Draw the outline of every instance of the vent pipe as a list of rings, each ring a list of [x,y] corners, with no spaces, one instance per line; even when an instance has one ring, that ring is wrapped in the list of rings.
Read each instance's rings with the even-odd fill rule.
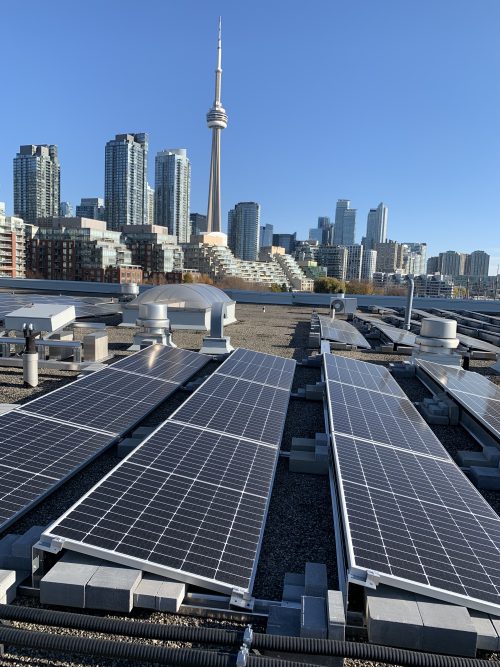
[[[408,288],[406,308],[405,314],[405,318],[403,328],[408,331],[410,330],[411,326],[411,317],[413,301],[414,289],[414,280],[413,276],[407,276],[408,284]]]

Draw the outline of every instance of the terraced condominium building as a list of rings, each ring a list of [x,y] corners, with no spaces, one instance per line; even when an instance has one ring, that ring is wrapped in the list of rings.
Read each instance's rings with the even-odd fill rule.
[[[25,223],[36,224],[37,218],[59,215],[60,197],[60,166],[57,145],[22,145],[14,160],[14,215],[23,219]]]
[[[190,200],[190,182],[191,168],[186,149],[181,148],[177,149],[166,149],[156,154],[155,163],[155,224],[164,227],[168,228],[168,233],[177,237],[179,243],[188,243],[190,239],[190,222],[189,218]]]
[[[106,144],[105,153],[105,200],[106,218],[108,229],[119,230],[126,225],[147,224],[147,171],[148,137],[145,132],[135,134],[120,134]]]

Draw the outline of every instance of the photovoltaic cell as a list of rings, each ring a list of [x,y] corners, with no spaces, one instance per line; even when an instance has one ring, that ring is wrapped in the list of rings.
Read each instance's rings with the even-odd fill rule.
[[[222,374],[227,376],[234,377],[268,385],[279,388],[287,388],[291,386],[295,370],[295,362],[294,360],[240,348],[234,351],[218,370],[216,374]]]
[[[321,329],[321,338],[328,340],[340,342],[352,345],[360,348],[371,349],[369,342],[364,337],[356,328],[345,320],[333,319],[327,316],[319,315],[318,317]]]

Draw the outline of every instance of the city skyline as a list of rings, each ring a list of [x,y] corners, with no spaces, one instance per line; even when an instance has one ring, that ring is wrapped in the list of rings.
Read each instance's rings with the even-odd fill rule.
[[[361,239],[368,210],[383,200],[390,207],[389,238],[427,242],[429,257],[450,249],[468,253],[481,247],[491,255],[490,275],[500,262],[499,197],[495,194],[498,169],[498,138],[481,110],[485,106],[466,103],[463,112],[457,110],[457,96],[470,92],[496,70],[489,30],[499,9],[489,1],[476,8],[455,1],[448,57],[442,57],[442,27],[449,18],[450,1],[437,8],[425,3],[417,12],[385,0],[380,15],[365,2],[354,2],[352,8],[320,2],[314,12],[298,14],[294,2],[282,16],[259,5],[251,11],[222,2],[193,14],[178,7],[166,9],[158,3],[145,2],[155,19],[165,19],[197,43],[197,48],[182,64],[168,70],[169,82],[181,84],[174,104],[167,108],[157,97],[156,104],[120,103],[121,86],[104,91],[105,108],[83,102],[67,123],[69,96],[49,108],[32,110],[38,82],[31,84],[29,64],[35,44],[10,62],[8,45],[20,14],[13,8],[6,9],[7,61],[16,79],[8,79],[10,92],[19,103],[4,111],[8,128],[0,171],[0,197],[12,212],[11,160],[20,145],[32,142],[58,145],[61,164],[61,199],[77,204],[81,197],[103,196],[103,144],[118,132],[147,132],[150,136],[150,160],[165,145],[186,145],[193,164],[191,211],[205,212],[210,146],[202,118],[213,97],[213,37],[219,13],[223,15],[226,64],[224,96],[234,121],[225,134],[222,164],[223,196],[222,221],[235,201],[256,200],[262,205],[262,224],[273,224],[276,232],[298,232],[298,238],[305,238],[319,215],[334,218],[335,200],[346,196],[358,211],[356,242]],[[293,122],[295,83],[311,66],[313,59],[319,72],[307,81],[315,97],[313,129]],[[102,84],[96,57],[75,49],[53,74],[56,79],[71,71],[75,87],[80,79]],[[90,1],[91,11],[72,10],[71,27],[77,35],[97,17],[96,33],[108,32],[117,3],[110,1],[105,8]],[[350,19],[367,43],[358,57],[343,51],[346,37],[338,32],[329,52],[320,39],[334,19],[344,26]],[[159,68],[176,55],[169,44],[158,60],[158,46],[153,38],[145,56],[131,64],[145,76],[144,86],[158,78]],[[49,3],[43,11],[30,1],[29,23],[58,26],[58,39],[69,39],[62,28],[70,18],[57,12],[58,2]],[[303,144],[313,147],[316,162],[314,176],[299,187],[300,176],[290,172]],[[348,79],[352,106],[336,104],[325,115],[324,103],[330,99],[327,89],[334,78],[339,85]],[[375,54],[373,65],[367,65],[366,54],[370,41],[367,27],[385,22],[385,39]],[[359,105],[367,90],[378,99],[377,84],[392,84],[383,88],[387,119],[367,102],[365,107]],[[422,34],[402,48],[405,22],[411,19]],[[464,64],[460,40],[466,35],[473,43],[465,68],[456,68],[453,58]],[[109,64],[132,61],[123,44],[117,44],[117,51]],[[259,50],[246,34],[253,26],[259,28]],[[392,63],[391,54],[399,43],[402,63]],[[310,49],[294,50],[303,34]],[[265,114],[255,113],[265,93]],[[471,210],[478,219],[471,235]],[[264,146],[273,156],[262,162]],[[133,9],[136,4],[127,1],[119,5]],[[287,30],[278,28],[281,17]],[[426,36],[426,51],[419,46]],[[450,238],[450,224],[457,232]],[[156,25],[147,24],[153,35]],[[395,28],[402,22],[401,35]],[[395,153],[397,141],[403,146]]]

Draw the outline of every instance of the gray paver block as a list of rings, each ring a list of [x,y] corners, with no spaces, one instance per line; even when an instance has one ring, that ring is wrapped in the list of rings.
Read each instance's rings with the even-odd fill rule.
[[[286,572],[284,578],[284,586],[289,585],[301,586],[305,586],[305,575],[301,573]]]
[[[301,610],[299,609],[276,606],[271,606],[267,623],[267,634],[274,635],[292,636],[296,637],[300,636],[301,624]]]
[[[470,476],[472,481],[478,489],[500,490],[500,470],[497,468],[471,466],[470,469]]]
[[[294,472],[312,474],[326,474],[328,471],[328,467],[327,462],[323,459],[318,459],[315,453],[313,452],[297,450],[291,450],[289,458],[289,471]]]
[[[487,460],[483,453],[484,452],[480,452],[465,450],[461,450],[457,452],[457,462],[461,467],[480,466],[490,466],[493,464]]]
[[[125,438],[117,444],[117,456],[120,458],[124,458],[130,454],[135,448],[141,444],[143,438]]]
[[[137,607],[151,609],[156,609],[157,604],[156,600],[159,589],[164,580],[160,577],[144,573],[142,579],[136,588],[133,594],[133,603],[134,607]]]
[[[156,605],[157,603],[157,610],[167,612],[177,613],[185,596],[185,591],[186,587],[185,584],[178,582],[168,582],[164,581],[161,585],[157,594]]]
[[[455,605],[439,602],[420,596],[416,596],[418,608],[423,624],[423,639],[422,650],[454,655],[474,657],[476,652],[477,638],[477,632],[466,608]]]
[[[305,451],[314,452],[316,444],[315,439],[294,437],[292,439],[291,450],[296,451]]]
[[[24,559],[29,559],[31,562],[32,554],[32,546],[39,541],[41,534],[45,530],[45,526],[33,526],[16,540],[12,544],[11,552],[12,556]]]
[[[368,635],[369,641],[373,643],[411,649],[421,649],[423,641],[423,623],[414,594],[381,585],[375,590],[366,591],[366,612]]]
[[[103,562],[99,559],[71,552],[67,552],[49,571],[40,581],[40,603],[46,604],[82,608],[86,607],[86,586]]]
[[[97,570],[92,576],[85,588],[86,607],[94,609],[99,609],[113,611],[131,612],[133,606],[133,593],[140,582],[142,577],[142,572],[131,568],[121,567],[114,565],[104,564],[99,566]]]
[[[346,621],[343,596],[341,591],[328,590],[327,597],[327,609],[328,631],[328,639],[333,640],[345,640],[345,629]]]
[[[149,435],[154,431],[156,427],[150,426],[140,426],[134,430],[132,435],[135,439],[137,437],[143,439]]]
[[[283,592],[282,597],[283,601],[292,602],[301,602],[301,599],[304,594],[305,590],[304,586],[298,585],[289,584],[285,584],[283,588]]]
[[[477,649],[489,651],[496,651],[499,646],[499,638],[498,633],[491,619],[487,614],[473,610],[469,610],[469,616],[477,632]]]
[[[322,563],[315,563],[307,562],[305,566],[305,595],[309,596],[326,598],[328,589],[327,572],[326,565]]]
[[[326,608],[326,601],[324,597],[317,597],[308,595],[304,595],[301,600],[301,619],[300,636],[308,638],[326,639],[328,634]]]
[[[12,545],[20,536],[16,534],[6,534],[0,541],[0,568],[10,569],[10,567],[7,567],[7,558],[10,562],[11,558],[11,551]]]
[[[330,442],[330,436],[326,433],[315,433],[315,441],[317,445],[328,446],[329,446]]]

